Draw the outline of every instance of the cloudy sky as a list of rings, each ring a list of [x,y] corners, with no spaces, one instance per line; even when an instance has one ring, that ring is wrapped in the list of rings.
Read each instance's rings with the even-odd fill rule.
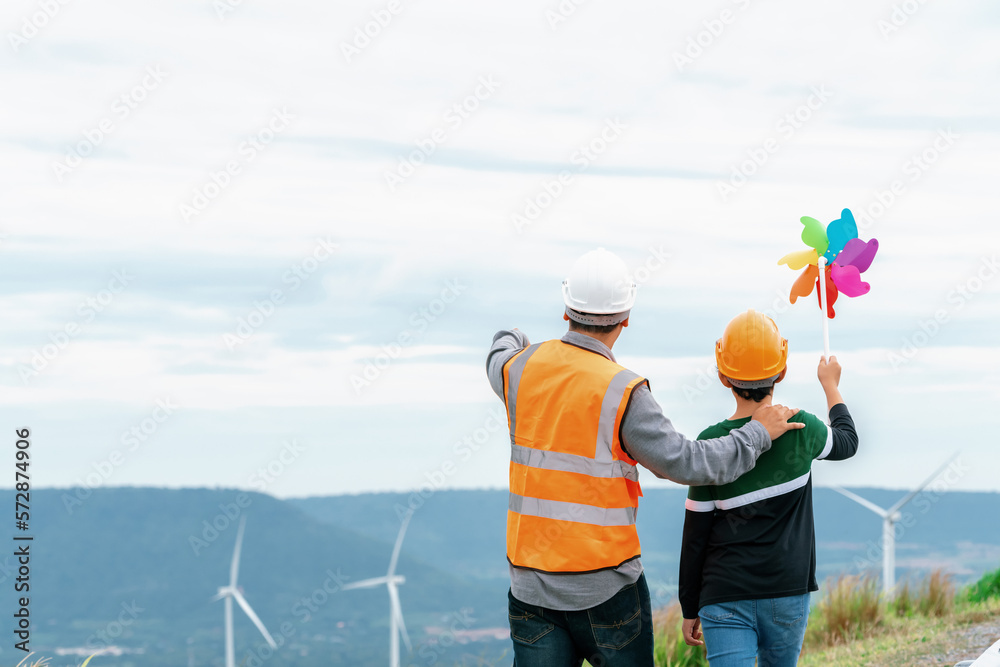
[[[826,406],[814,373],[821,347],[819,310],[812,299],[790,306],[785,297],[796,275],[776,259],[802,247],[800,215],[831,222],[847,206],[882,249],[867,274],[871,294],[841,301],[831,331],[833,349],[845,367],[842,389],[862,434],[862,450],[850,463],[817,465],[817,483],[903,488],[917,483],[955,451],[962,451],[958,489],[1000,491],[993,426],[1000,393],[1000,295],[995,162],[1000,124],[1000,12],[994,2],[722,0],[713,3],[406,0],[343,3],[212,0],[139,3],[122,0],[10,0],[3,5],[0,243],[0,380],[5,428],[31,427],[34,486],[127,485],[244,487],[284,496],[439,487],[502,487],[509,453],[482,363],[494,331],[517,325],[535,341],[562,335],[560,282],[579,253],[602,245],[632,266],[641,289],[630,326],[614,349],[621,362],[647,376],[667,415],[688,435],[731,414],[730,398],[714,379],[713,346],[728,319],[749,306],[773,314],[793,350],[779,400],[821,414]]]

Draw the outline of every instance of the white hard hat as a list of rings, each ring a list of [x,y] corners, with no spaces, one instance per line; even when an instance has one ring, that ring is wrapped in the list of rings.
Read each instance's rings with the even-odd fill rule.
[[[627,319],[635,301],[637,287],[625,263],[616,255],[602,248],[583,254],[575,263],[568,278],[563,281],[562,291],[567,317],[582,324],[599,325],[616,324]]]

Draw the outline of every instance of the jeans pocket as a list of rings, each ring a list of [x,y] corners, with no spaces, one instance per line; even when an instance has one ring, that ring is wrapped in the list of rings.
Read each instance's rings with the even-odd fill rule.
[[[617,650],[626,646],[640,635],[642,628],[642,608],[637,584],[631,584],[623,588],[609,600],[589,610],[588,615],[597,647]]]
[[[806,595],[792,596],[772,599],[771,602],[774,623],[786,626],[790,626],[798,624],[802,619],[806,611]]]
[[[541,616],[535,613],[511,597],[509,601],[509,620],[511,639],[526,644],[533,644],[550,632],[554,629],[554,624],[547,621]]]
[[[702,607],[699,612],[699,617],[707,618],[716,621],[722,621],[730,619],[735,616],[735,611],[729,607],[724,603],[717,603]]]

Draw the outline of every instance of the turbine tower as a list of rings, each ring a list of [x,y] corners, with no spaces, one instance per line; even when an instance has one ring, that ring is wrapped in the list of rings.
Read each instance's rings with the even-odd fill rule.
[[[395,574],[396,567],[404,536],[410,520],[413,514],[412,510],[406,514],[397,537],[390,561],[388,570],[385,576],[354,582],[344,586],[342,590],[378,587],[384,583],[388,590],[390,601],[390,667],[400,667],[399,642],[400,635],[409,652],[412,648],[407,632],[402,614],[397,585],[405,583],[405,577]]]
[[[886,510],[859,496],[838,486],[832,486],[831,488],[867,508],[883,518],[883,536],[882,540],[883,562],[883,594],[886,600],[892,599],[895,583],[895,534],[894,529],[895,523],[901,519],[899,510],[908,503],[937,477],[958,456],[957,452],[942,465],[917,488],[909,493],[893,506]]]
[[[235,667],[235,659],[233,625],[233,610],[232,603],[234,599],[259,630],[272,649],[277,647],[276,643],[263,624],[243,596],[237,585],[237,581],[241,548],[245,524],[245,517],[242,517],[239,526],[233,556],[231,561],[229,585],[219,588],[217,595],[212,598],[213,601],[224,599],[225,635],[225,661],[226,667]]]

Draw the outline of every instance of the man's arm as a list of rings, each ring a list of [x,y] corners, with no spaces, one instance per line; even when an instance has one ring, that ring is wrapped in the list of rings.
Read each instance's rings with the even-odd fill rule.
[[[512,330],[501,330],[494,337],[492,346],[488,354],[486,365],[489,381],[495,393],[504,401],[503,372],[503,366],[515,355],[530,344],[527,336],[516,328]]]
[[[622,444],[630,456],[659,477],[683,484],[695,486],[720,485],[733,481],[753,467],[759,455],[771,447],[772,438],[792,428],[802,428],[805,424],[785,423],[796,412],[780,406],[772,406],[761,414],[761,422],[756,412],[752,421],[722,438],[692,441],[676,431],[645,384],[636,389],[627,411],[623,417],[621,430]]]

